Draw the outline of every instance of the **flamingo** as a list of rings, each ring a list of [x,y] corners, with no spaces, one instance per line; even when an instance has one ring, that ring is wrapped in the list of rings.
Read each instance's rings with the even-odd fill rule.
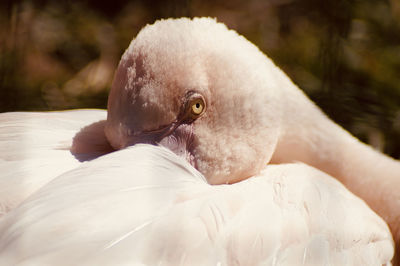
[[[123,55],[115,75],[109,97],[107,114],[101,110],[84,110],[49,113],[7,113],[1,115],[0,137],[2,162],[0,168],[5,175],[0,181],[2,191],[0,201],[4,214],[0,221],[0,262],[6,265],[57,264],[94,265],[128,264],[141,265],[192,265],[197,262],[201,265],[326,265],[389,265],[394,252],[392,236],[399,243],[400,197],[395,190],[400,187],[400,164],[360,142],[324,115],[322,111],[303,94],[273,62],[242,36],[209,18],[160,20],[142,29]],[[41,123],[33,125],[28,122],[32,117]],[[16,164],[28,166],[16,171]],[[10,148],[13,141],[22,147]]]

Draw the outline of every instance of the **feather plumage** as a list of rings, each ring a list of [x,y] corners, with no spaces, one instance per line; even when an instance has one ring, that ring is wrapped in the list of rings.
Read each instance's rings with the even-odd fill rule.
[[[256,177],[231,185],[209,185],[201,174],[186,162],[165,148],[148,145],[137,145],[130,148],[112,153],[86,163],[54,179],[3,218],[0,227],[0,265],[7,265],[215,265],[381,265],[389,262],[393,254],[393,242],[387,226],[364,202],[353,195],[337,181],[317,170],[303,164],[270,165]]]

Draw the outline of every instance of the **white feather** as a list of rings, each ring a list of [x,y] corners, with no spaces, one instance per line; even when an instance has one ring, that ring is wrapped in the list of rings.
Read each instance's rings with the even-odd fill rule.
[[[79,132],[80,129],[90,124],[106,118],[106,111],[102,110],[80,110],[78,111],[56,112],[30,113],[20,112],[0,114],[0,217],[15,206],[32,193],[55,177],[65,172],[78,166],[81,162],[71,153],[71,149],[75,135]]]
[[[207,184],[204,177],[186,162],[165,148],[147,145],[137,145],[130,148],[112,153],[82,164],[78,167],[54,179],[3,218],[0,224],[0,265],[212,265],[381,265],[389,262],[393,254],[392,238],[387,226],[365,203],[353,195],[334,179],[317,170],[302,164],[269,165],[260,175],[235,184],[214,186]]]

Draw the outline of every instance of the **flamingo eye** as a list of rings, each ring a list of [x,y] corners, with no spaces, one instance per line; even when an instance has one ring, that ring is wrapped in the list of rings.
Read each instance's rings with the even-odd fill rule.
[[[202,98],[197,98],[193,100],[192,99],[191,108],[191,114],[195,117],[196,117],[202,114],[204,110],[204,106],[205,108],[204,102]]]

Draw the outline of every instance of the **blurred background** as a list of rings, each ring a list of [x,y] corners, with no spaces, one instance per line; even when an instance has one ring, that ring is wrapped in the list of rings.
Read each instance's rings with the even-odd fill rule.
[[[143,26],[161,18],[189,16],[206,16],[215,17],[243,35],[270,57],[334,120],[362,140],[396,158],[400,158],[400,0],[379,1],[375,0],[249,0],[245,1],[233,0],[226,1],[218,0],[126,1],[122,0],[104,1],[91,0],[83,1],[27,1],[1,1],[0,6],[0,111],[38,111],[77,108],[106,108],[107,96],[115,69],[122,54],[132,39]]]

